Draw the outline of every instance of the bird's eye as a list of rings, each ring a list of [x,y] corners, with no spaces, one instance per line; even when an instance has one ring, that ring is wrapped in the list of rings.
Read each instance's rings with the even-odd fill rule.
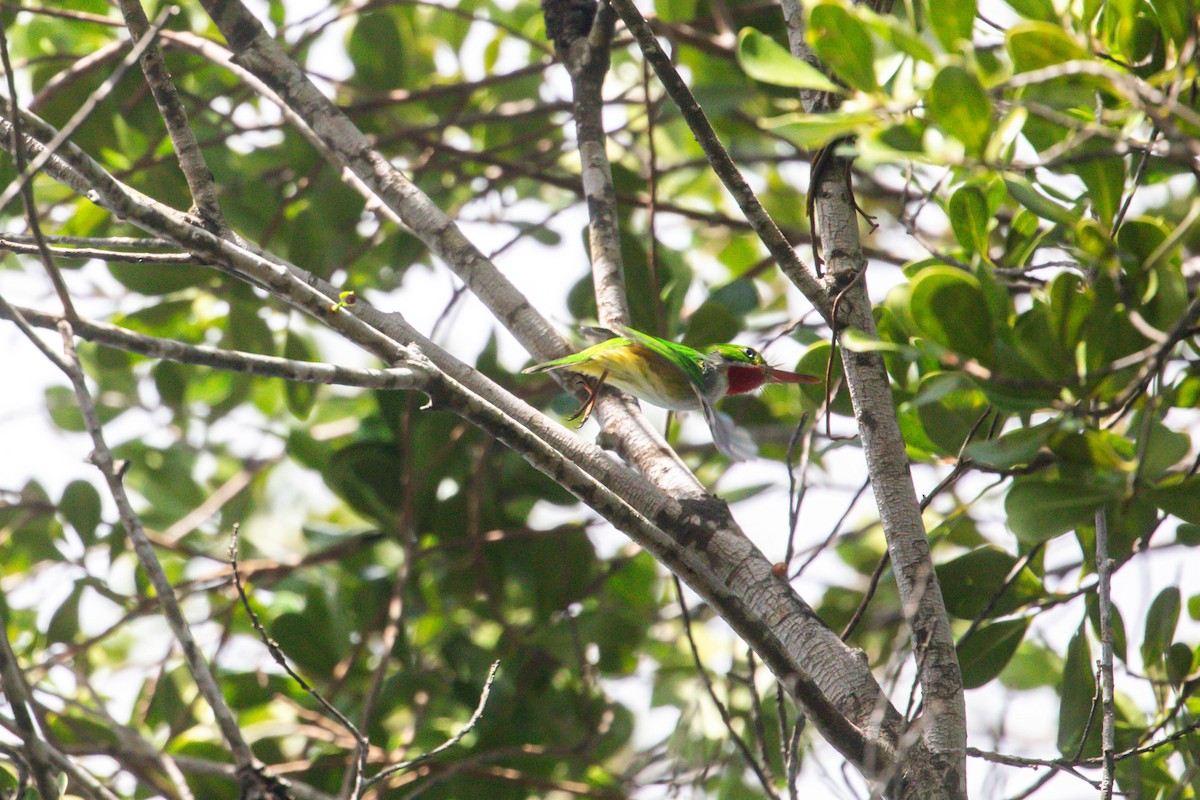
[[[745,347],[742,352],[746,357],[752,361],[758,360],[758,353],[754,349],[749,347]]]

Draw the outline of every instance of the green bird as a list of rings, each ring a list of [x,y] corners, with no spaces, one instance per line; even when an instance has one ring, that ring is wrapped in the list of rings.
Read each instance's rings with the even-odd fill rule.
[[[572,418],[587,421],[602,386],[607,382],[632,395],[655,405],[672,410],[701,410],[711,430],[716,448],[732,460],[739,461],[753,457],[758,450],[747,433],[736,426],[728,416],[716,410],[715,405],[723,397],[751,392],[769,383],[817,383],[820,378],[774,368],[753,348],[735,344],[716,344],[697,349],[649,335],[619,324],[612,328],[586,328],[585,332],[602,341],[575,354],[524,369],[527,374],[567,369],[597,379],[587,401]]]

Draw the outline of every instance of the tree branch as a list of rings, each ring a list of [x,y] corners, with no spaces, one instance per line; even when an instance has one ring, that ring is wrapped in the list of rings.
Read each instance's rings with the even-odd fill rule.
[[[41,797],[57,798],[56,773],[49,754],[49,746],[37,729],[30,708],[30,691],[8,636],[7,618],[4,618],[4,630],[0,632],[0,685],[14,721],[17,734],[21,741],[24,759],[33,775],[34,781]]]
[[[582,191],[588,207],[590,256],[599,321],[604,326],[631,325],[618,221],[617,200],[607,153],[607,139],[602,120],[603,101],[602,87],[610,63],[609,50],[615,17],[608,4],[566,2],[567,10],[594,12],[594,19],[586,30],[553,21],[560,17],[570,17],[560,1],[545,3],[547,27],[570,74],[573,93],[573,108],[581,165]],[[655,483],[676,496],[706,497],[706,490],[643,415],[635,401],[612,388],[604,390],[597,407],[605,434],[622,443],[627,456]],[[561,381],[578,381],[563,373],[554,377]]]
[[[910,767],[932,771],[915,785],[942,786],[946,797],[966,797],[965,759],[966,727],[965,702],[954,639],[936,575],[882,356],[875,352],[854,352],[842,347],[843,364],[871,482],[885,535],[905,619],[909,626],[925,708],[924,720],[918,721],[921,741],[929,753],[911,753]],[[827,291],[838,298],[845,318],[828,320],[836,326],[857,328],[869,337],[877,338],[864,273],[866,266],[858,230],[857,209],[847,178],[848,162],[834,168],[820,171],[809,191],[814,194],[821,241],[825,243],[829,274],[826,279]],[[813,59],[806,43],[802,8],[797,0],[781,0],[793,55]],[[823,105],[820,94],[808,93],[802,98],[809,109]]]
[[[354,386],[382,390],[420,390],[430,378],[431,369],[416,361],[384,370],[351,368],[320,362],[307,362],[207,346],[189,345],[181,342],[144,335],[106,323],[77,319],[73,326],[74,333],[84,340],[145,356],[216,369],[305,383]],[[31,309],[17,307],[17,311],[34,327],[55,330],[63,317]],[[6,308],[0,306],[0,318],[15,319]]]
[[[180,166],[192,195],[194,209],[205,223],[216,232],[223,233],[227,228],[219,203],[213,176],[207,165],[164,60],[160,49],[154,41],[154,34],[141,4],[141,0],[120,0],[120,8],[131,36],[136,44],[149,35],[151,41],[140,59],[142,68],[161,117],[167,127]]]
[[[447,264],[534,356],[543,359],[566,354],[566,345],[549,324],[466,237],[450,218],[381,154],[373,149],[367,137],[318,89],[278,45],[239,0],[201,0],[204,7],[221,30],[237,63],[263,81],[323,144],[335,167],[349,170],[422,241]]]
[[[884,749],[898,737],[902,719],[875,681],[869,669],[771,569],[771,564],[734,523],[725,504],[714,499],[676,499],[522,402],[415,331],[397,314],[384,314],[361,302],[348,312],[328,313],[334,287],[295,267],[222,240],[176,212],[124,187],[90,160],[68,147],[63,150],[72,162],[50,159],[49,166],[73,183],[91,181],[88,197],[152,234],[169,238],[215,267],[266,288],[278,298],[321,319],[352,341],[388,361],[411,357],[405,343],[414,343],[442,373],[426,389],[433,399],[499,439],[572,492],[650,552],[702,596],[789,686],[816,726],[850,757]],[[38,152],[42,144],[26,135],[22,146]],[[0,120],[0,135],[12,126]]]
[[[181,647],[184,658],[200,692],[209,706],[240,770],[250,770],[260,774],[261,767],[243,737],[240,728],[191,632],[172,587],[136,512],[128,498],[113,456],[105,440],[91,395],[75,351],[70,323],[64,321],[58,325],[63,340],[65,372],[72,384],[88,431],[95,447],[90,459],[100,470],[117,505],[123,525],[133,544],[138,560],[154,588],[165,618]]]
[[[1114,788],[1115,770],[1115,726],[1116,718],[1113,661],[1113,644],[1111,578],[1114,564],[1108,549],[1108,522],[1106,509],[1102,506],[1095,513],[1095,553],[1098,582],[1098,603],[1101,650],[1101,657],[1099,662],[1102,718],[1101,739],[1103,765],[1100,796],[1101,800],[1111,800]]]
[[[652,30],[631,0],[605,0],[612,4],[637,42],[645,59],[649,61],[666,90],[681,112],[717,175],[731,194],[758,236],[784,272],[802,292],[807,300],[827,317],[831,305],[820,283],[796,253],[747,183],[723,146],[699,105],[656,39]]]

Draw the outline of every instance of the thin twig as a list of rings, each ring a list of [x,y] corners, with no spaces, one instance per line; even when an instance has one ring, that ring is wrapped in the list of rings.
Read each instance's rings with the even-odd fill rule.
[[[751,698],[752,719],[754,723],[756,736],[759,746],[761,761],[764,767],[764,771],[770,776],[773,784],[774,780],[770,766],[762,704],[756,686],[757,661],[754,654],[753,648],[747,647],[746,652],[749,671],[747,685]]]
[[[1026,800],[1037,792],[1054,778],[1060,774],[1060,771],[1052,769],[1041,776],[1028,787],[1020,793],[1006,800]]]
[[[877,589],[883,574],[890,563],[890,552],[885,551],[877,563],[870,577],[867,588],[858,606],[841,633],[841,637],[845,642],[851,636],[864,615]]]
[[[836,537],[855,506],[870,485],[870,480],[866,479],[854,494],[841,515],[832,527],[829,533],[823,541],[811,550],[810,554],[791,577],[793,579],[798,578],[817,557],[829,546]]]
[[[22,198],[28,224],[43,265],[62,304],[64,313],[68,319],[75,319],[77,315],[66,284],[50,253],[40,226],[37,208],[32,188],[27,181],[20,181],[17,185],[17,192]],[[19,145],[21,134],[18,110],[18,98],[14,74],[7,46],[7,23],[0,20],[0,62],[3,66],[9,94],[10,110],[13,121],[11,135],[14,164],[19,175],[24,175],[28,168],[32,175],[32,169],[25,164],[25,152]],[[4,200],[0,205],[1,212],[8,201]]]
[[[53,257],[86,260],[97,259],[112,263],[155,264],[174,266],[197,264],[197,259],[189,253],[166,253],[132,252],[92,248],[76,248],[52,247],[48,251]],[[41,255],[42,249],[36,244],[28,244],[14,240],[12,235],[0,235],[0,250],[29,255]]]
[[[677,576],[672,575],[681,612],[681,618],[696,668],[709,696],[719,713],[730,738],[742,755],[748,765],[758,778],[766,794],[773,800],[779,800],[766,767],[760,763],[746,742],[734,729],[732,718],[727,708],[717,695],[714,687],[700,656],[692,631],[691,618],[684,595],[682,584]]]
[[[801,507],[808,488],[807,473],[810,460],[814,429],[808,427],[808,413],[804,412],[798,421],[789,440],[785,460],[788,477],[788,540],[783,563],[786,567],[790,565],[795,553],[795,540]],[[794,464],[795,449],[803,434],[803,442],[798,469]],[[798,470],[800,474],[798,481],[796,473]]]
[[[397,527],[403,552],[403,560],[396,572],[394,585],[387,605],[385,622],[380,639],[380,659],[373,671],[361,705],[359,724],[364,730],[369,727],[386,680],[393,650],[400,636],[404,623],[405,599],[418,550],[414,526],[414,459],[420,457],[422,468],[431,466],[426,453],[418,457],[412,456],[406,460],[404,474],[399,477],[404,488],[404,503]],[[411,440],[413,405],[411,396],[406,403],[399,434],[400,440]],[[353,784],[346,775],[339,796],[358,798],[359,782],[357,775]],[[365,771],[367,753],[364,749],[360,754],[361,761],[360,770]]]
[[[92,396],[76,354],[71,326],[65,319],[58,326],[63,342],[64,357],[62,365],[73,386],[86,427],[93,441],[92,463],[99,468],[116,503],[123,526],[132,541],[138,559],[157,595],[162,612],[181,647],[184,658],[200,692],[206,700],[238,766],[239,774],[243,781],[275,785],[276,780],[258,763],[243,736],[233,713],[229,706],[182,613],[178,599],[123,485],[122,472],[117,469],[113,455],[105,440]]]
[[[34,781],[42,798],[57,798],[59,794],[56,789],[56,774],[48,753],[49,747],[37,728],[30,706],[31,692],[11,645],[7,628],[0,632],[0,685],[23,747],[19,752],[13,750],[14,759],[22,770],[21,784],[28,784],[28,772],[32,771]]]
[[[343,713],[329,702],[290,666],[287,659],[277,643],[267,633],[251,605],[240,576],[238,566],[238,542],[240,525],[235,523],[232,528],[229,546],[229,560],[234,587],[253,627],[273,659],[292,679],[351,734],[356,744],[355,772],[353,798],[361,797],[367,752],[369,748],[369,741]]]
[[[818,280],[801,260],[756,196],[728,154],[692,93],[660,45],[652,30],[632,0],[608,0],[616,10],[635,39],[645,59],[650,62],[662,84],[677,106],[708,159],[714,171],[732,195],[756,233],[783,270],[815,307],[828,311],[828,302],[823,288]]]
[[[1116,716],[1114,692],[1111,578],[1113,562],[1109,555],[1108,542],[1107,514],[1105,507],[1100,507],[1095,513],[1095,537],[1101,652],[1099,664],[1102,704],[1101,742],[1103,765],[1100,800],[1112,800],[1115,772],[1115,720]]]
[[[74,333],[85,340],[132,353],[210,368],[306,383],[353,386],[379,389],[408,390],[421,388],[429,379],[429,371],[417,363],[386,369],[369,369],[345,367],[321,362],[308,362],[202,345],[191,345],[173,340],[149,336],[105,323],[80,319],[75,322]],[[63,321],[61,317],[34,310],[9,306],[0,304],[0,317],[42,328],[54,329]]]
[[[416,758],[389,767],[366,781],[363,789],[368,789],[396,773],[419,765],[427,761],[461,741],[468,732],[472,730],[483,714],[492,686],[500,665],[500,661],[496,661],[491,665],[480,694],[479,702],[474,712],[467,722],[455,735],[432,750]]]
[[[959,648],[976,631],[989,616],[1000,600],[1020,577],[1028,566],[1041,552],[1046,542],[1038,542],[1030,548],[1028,552],[1016,561],[1000,587],[995,591],[984,608],[972,621],[969,627],[958,639],[956,643]]]
[[[179,9],[175,6],[167,6],[160,13],[145,35],[127,54],[103,83],[93,91],[41,152],[26,166],[0,196],[0,209],[4,208],[70,137],[112,91],[126,72],[152,44],[165,24]],[[12,118],[15,124],[18,116],[14,111]],[[11,99],[15,103],[15,95]]]

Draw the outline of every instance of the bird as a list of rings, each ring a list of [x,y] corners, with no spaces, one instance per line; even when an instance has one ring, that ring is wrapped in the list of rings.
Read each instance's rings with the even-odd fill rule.
[[[716,402],[727,396],[748,393],[770,383],[819,383],[821,378],[774,368],[754,348],[734,343],[711,344],[698,349],[647,334],[623,325],[614,325],[610,328],[592,327],[583,330],[599,342],[572,355],[527,367],[523,373],[538,373],[567,370],[597,379],[586,401],[569,420],[580,419],[581,426],[590,415],[602,387],[607,383],[656,406],[676,411],[701,410],[710,429],[717,449],[732,461],[743,461],[753,457],[758,451],[748,434],[715,408]]]

